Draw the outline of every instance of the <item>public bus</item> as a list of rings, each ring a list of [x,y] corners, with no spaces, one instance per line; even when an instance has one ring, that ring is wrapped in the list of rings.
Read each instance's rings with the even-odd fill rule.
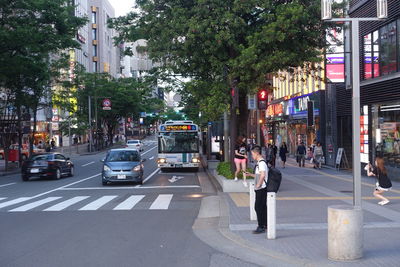
[[[159,126],[158,137],[158,167],[162,170],[177,168],[190,168],[196,171],[199,169],[200,163],[200,142],[199,138],[200,134],[199,127],[191,121],[166,121],[165,123]]]

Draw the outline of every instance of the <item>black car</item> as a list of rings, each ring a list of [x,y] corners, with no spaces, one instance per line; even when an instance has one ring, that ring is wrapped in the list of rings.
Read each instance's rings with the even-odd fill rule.
[[[41,154],[37,154],[32,156],[28,159],[23,162],[22,167],[22,181],[28,181],[32,177],[50,177],[55,179],[59,179],[63,176],[74,176],[74,166],[70,159],[59,153],[43,153]]]

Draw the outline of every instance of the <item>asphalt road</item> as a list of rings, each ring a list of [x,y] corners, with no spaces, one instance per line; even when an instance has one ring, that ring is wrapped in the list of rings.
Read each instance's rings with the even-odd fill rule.
[[[39,179],[23,183],[19,175],[0,177],[0,266],[140,266],[216,266],[227,261],[226,257],[200,241],[193,233],[192,226],[198,214],[202,198],[211,194],[203,192],[199,179],[199,173],[184,172],[170,173],[161,173],[156,164],[157,152],[155,138],[146,139],[143,155],[147,160],[144,164],[146,181],[143,185],[125,184],[102,186],[100,174],[104,153],[72,157],[75,167],[75,176],[56,180],[47,180]]]

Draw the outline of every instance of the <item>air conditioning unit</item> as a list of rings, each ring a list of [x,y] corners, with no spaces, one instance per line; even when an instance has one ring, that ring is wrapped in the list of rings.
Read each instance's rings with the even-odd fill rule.
[[[321,19],[324,20],[328,20],[332,19],[332,0],[321,0]]]

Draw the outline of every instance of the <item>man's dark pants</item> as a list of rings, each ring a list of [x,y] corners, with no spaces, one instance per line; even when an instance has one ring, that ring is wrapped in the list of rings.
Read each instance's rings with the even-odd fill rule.
[[[267,189],[265,188],[263,189],[255,190],[256,197],[255,202],[255,209],[257,216],[258,226],[261,227],[266,227],[267,225],[267,207],[266,203],[267,197]]]

